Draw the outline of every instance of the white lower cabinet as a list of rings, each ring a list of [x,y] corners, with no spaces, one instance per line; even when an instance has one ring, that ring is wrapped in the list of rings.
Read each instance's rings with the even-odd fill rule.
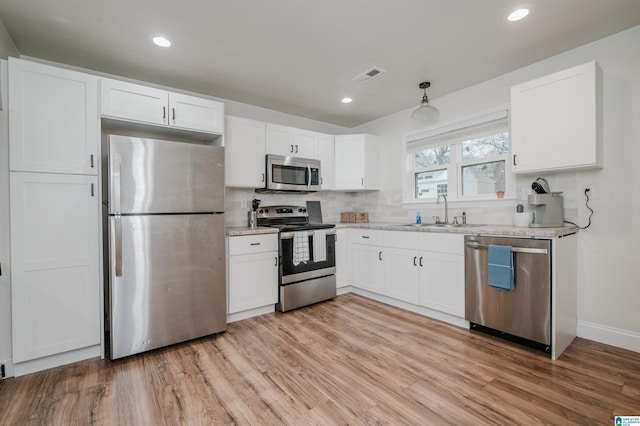
[[[274,306],[278,301],[278,239],[277,234],[265,234],[263,235],[231,236],[228,240],[228,315],[268,306],[273,310]]]
[[[387,272],[387,287],[386,295],[392,298],[415,304],[419,298],[419,291],[420,287],[419,283],[421,275],[418,265],[418,253],[414,250],[394,248],[385,248],[384,255]]]
[[[349,238],[349,229],[336,229],[336,289],[347,287],[350,283],[350,261]]]
[[[364,230],[352,230],[350,247],[352,286],[388,297],[392,299],[431,309],[461,318],[464,318],[464,258],[463,235],[457,234]]]
[[[432,233],[420,233],[420,256],[419,260],[420,270],[420,305],[432,309],[460,317],[464,317],[464,236],[460,234]]]
[[[10,176],[11,246],[12,268],[12,311],[13,363],[19,363],[100,344],[101,338],[100,322],[99,219],[99,201],[96,176],[41,173],[12,172]]]
[[[421,251],[419,260],[420,266],[420,290],[419,305],[460,317],[464,317],[464,256],[444,253]]]

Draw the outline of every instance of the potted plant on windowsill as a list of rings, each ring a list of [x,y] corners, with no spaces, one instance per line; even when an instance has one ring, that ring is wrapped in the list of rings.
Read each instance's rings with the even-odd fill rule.
[[[501,199],[503,198],[505,193],[504,190],[497,190],[496,192],[497,198]]]
[[[533,212],[525,212],[523,204],[518,204],[516,207],[516,211],[513,215],[513,225],[519,227],[527,227],[533,220]]]

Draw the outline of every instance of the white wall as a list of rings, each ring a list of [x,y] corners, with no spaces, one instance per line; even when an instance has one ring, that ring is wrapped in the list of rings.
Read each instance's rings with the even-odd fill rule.
[[[8,133],[8,112],[6,106],[0,113],[0,262],[2,269],[2,275],[0,275],[0,363],[5,364],[7,375],[12,375],[11,360],[11,312],[10,281],[9,232],[9,186]],[[2,105],[7,105],[7,61],[3,59],[0,63],[0,93],[2,97]]]
[[[587,211],[584,206],[583,190],[588,187],[592,189],[593,197],[591,204],[595,211],[592,227],[579,233],[578,307],[579,335],[640,351],[640,281],[636,267],[640,260],[640,175],[640,103],[640,26],[550,58],[502,76],[434,100],[433,104],[441,110],[440,123],[500,106],[509,103],[510,85],[522,82],[596,59],[603,70],[604,142],[604,166],[603,170],[546,174],[553,191],[565,191],[566,218],[586,225]],[[398,192],[402,186],[402,134],[426,126],[410,120],[410,108],[355,128],[351,132],[366,132],[379,135],[381,139],[381,157],[383,161],[382,181],[383,189],[378,196],[377,206],[384,206],[389,193]],[[467,209],[472,221],[478,222],[489,219],[492,223],[508,223],[515,200],[508,202],[497,202],[494,208],[483,205],[476,207],[472,204],[456,204],[453,209]],[[518,199],[528,189],[535,176],[517,177]],[[378,218],[387,217],[384,207],[377,211]],[[405,217],[415,214],[416,207],[411,207]],[[426,208],[430,212],[440,205]]]
[[[10,56],[18,56],[19,52],[14,42],[9,35],[3,22],[0,19],[0,58],[5,59]]]

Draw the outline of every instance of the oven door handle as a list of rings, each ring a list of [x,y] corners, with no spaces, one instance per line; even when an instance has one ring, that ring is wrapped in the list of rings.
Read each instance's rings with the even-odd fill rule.
[[[280,234],[280,238],[281,240],[294,238],[294,236],[295,232],[283,232],[281,233]],[[325,232],[326,235],[335,235],[336,233],[335,229],[327,229]],[[316,233],[314,231],[310,230],[311,231],[306,231],[308,236],[312,236]],[[297,231],[300,232],[306,232],[304,231]]]

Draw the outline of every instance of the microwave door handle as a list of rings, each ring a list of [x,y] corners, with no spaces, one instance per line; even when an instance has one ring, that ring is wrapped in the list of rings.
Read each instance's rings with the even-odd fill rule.
[[[309,191],[311,184],[311,169],[310,164],[307,163],[307,171],[308,175],[307,184],[307,188]]]

